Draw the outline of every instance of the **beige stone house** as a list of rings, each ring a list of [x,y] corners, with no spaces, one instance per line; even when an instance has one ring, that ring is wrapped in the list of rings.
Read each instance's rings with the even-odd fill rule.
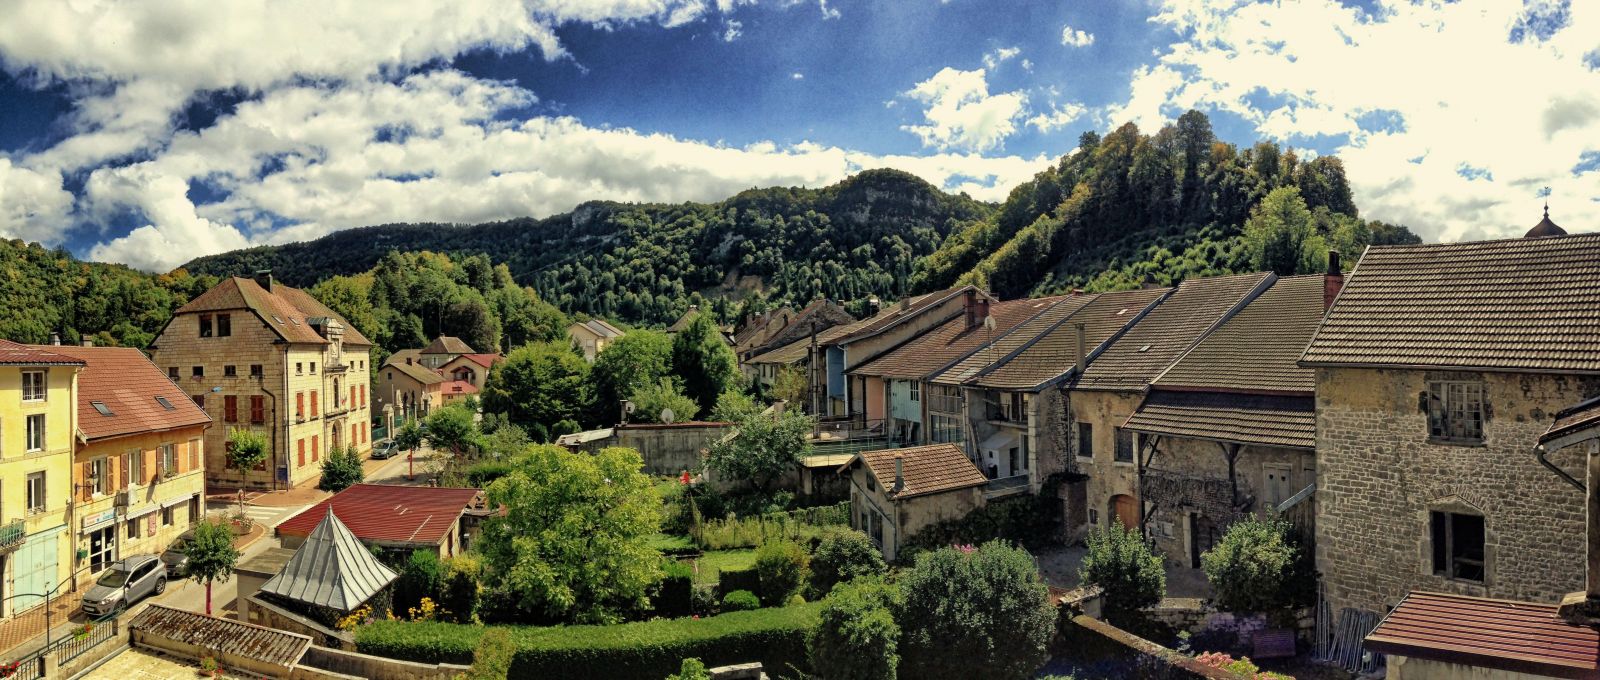
[[[429,345],[418,352],[418,362],[430,369],[438,370],[446,364],[465,354],[471,354],[477,352],[472,347],[457,337],[441,335],[435,338]]]
[[[404,350],[390,356],[378,371],[375,386],[375,402],[379,410],[390,409],[397,423],[413,418],[424,418],[432,409],[444,404],[442,391],[446,378],[438,372],[423,366],[414,350]]]
[[[735,351],[740,363],[741,373],[750,381],[770,388],[776,380],[779,372],[785,368],[798,368],[803,364],[810,337],[836,327],[857,322],[842,306],[825,299],[818,299],[797,312],[788,308],[768,313],[772,316],[761,323],[759,316],[743,333],[735,336]],[[789,350],[781,355],[774,355],[758,362],[756,358],[784,348]]]
[[[1141,437],[1140,498],[1144,503],[1143,528],[1170,564],[1198,569],[1201,554],[1210,549],[1231,523],[1250,514],[1285,513],[1311,539],[1314,516],[1315,449],[1314,372],[1297,364],[1343,276],[1335,274],[1277,278],[1270,287],[1207,336],[1152,382],[1149,393],[1123,427]]]
[[[850,477],[851,526],[867,534],[889,560],[895,560],[905,542],[925,527],[943,520],[959,518],[984,505],[983,487],[988,481],[956,444],[936,444],[926,446],[872,451],[856,454],[838,471]]]
[[[481,391],[485,384],[491,368],[503,358],[500,354],[471,353],[461,355],[439,367],[439,373],[448,380],[469,383],[477,391]]]
[[[586,360],[592,363],[597,355],[611,343],[624,334],[621,330],[601,319],[591,319],[586,321],[574,323],[567,330],[568,337],[575,346],[581,349]]]
[[[237,486],[240,475],[226,464],[227,434],[236,427],[256,430],[268,438],[270,451],[265,469],[247,471],[244,483],[253,488],[294,486],[318,477],[320,458],[332,449],[350,446],[363,456],[370,452],[369,340],[330,309],[303,291],[274,282],[268,271],[251,278],[229,277],[177,310],[149,348],[154,363],[212,417],[214,426],[208,429],[202,445],[209,482]]]
[[[1301,360],[1317,375],[1317,552],[1326,598],[1333,611],[1349,608],[1382,614],[1413,590],[1549,603],[1584,586],[1584,505],[1581,497],[1535,458],[1537,440],[1564,407],[1600,393],[1600,272],[1600,235],[1587,234],[1461,243],[1370,247],[1352,272]],[[1581,478],[1582,452],[1571,449],[1549,454],[1550,463]]]
[[[770,310],[751,317],[736,332],[734,336],[733,349],[741,361],[748,356],[751,351],[767,345],[770,339],[789,325],[796,315],[796,311],[791,307],[785,306],[778,309]]]

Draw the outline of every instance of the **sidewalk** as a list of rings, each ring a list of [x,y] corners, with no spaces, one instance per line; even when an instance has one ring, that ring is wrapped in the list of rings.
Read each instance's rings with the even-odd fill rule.
[[[39,606],[0,625],[0,659],[14,660],[43,647],[46,619],[45,615],[46,607]],[[53,630],[52,640],[68,635],[84,618],[79,607],[81,592],[67,592],[55,598],[51,606],[50,620]]]
[[[303,482],[299,485],[289,489],[265,491],[246,489],[245,494],[245,503],[253,505],[271,507],[293,507],[314,504],[332,495],[317,488],[320,479],[320,474]],[[238,504],[238,488],[222,486],[207,486],[207,502],[230,502]]]

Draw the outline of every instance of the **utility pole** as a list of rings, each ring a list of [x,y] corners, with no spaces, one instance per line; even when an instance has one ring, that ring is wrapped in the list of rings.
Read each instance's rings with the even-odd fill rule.
[[[820,419],[821,415],[820,396],[816,380],[818,358],[817,321],[813,318],[810,325],[811,329],[810,346],[810,359],[808,363],[809,383],[808,387],[812,394],[813,439],[820,437]]]

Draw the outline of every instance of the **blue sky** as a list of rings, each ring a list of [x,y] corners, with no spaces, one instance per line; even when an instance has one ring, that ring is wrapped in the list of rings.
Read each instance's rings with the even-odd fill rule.
[[[0,24],[0,235],[67,247],[80,256],[162,271],[197,255],[251,245],[305,239],[348,227],[399,221],[470,222],[563,212],[588,199],[651,201],[716,200],[753,185],[825,185],[867,167],[901,167],[945,188],[993,201],[1072,148],[1079,134],[1132,121],[1151,132],[1191,106],[1207,112],[1222,139],[1244,145],[1262,137],[1344,159],[1364,216],[1404,223],[1431,240],[1513,236],[1537,219],[1542,187],[1549,187],[1557,222],[1587,232],[1600,215],[1600,5],[1543,0],[1407,1],[1089,0],[1052,2],[989,0],[468,0],[450,3],[286,0],[190,1],[137,6],[19,0],[12,20]]]

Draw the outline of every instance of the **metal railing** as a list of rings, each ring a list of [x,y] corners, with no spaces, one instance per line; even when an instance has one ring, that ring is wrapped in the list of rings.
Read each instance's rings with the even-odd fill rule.
[[[41,656],[55,652],[57,664],[63,666],[102,643],[117,636],[119,623],[114,614],[107,617],[85,623],[87,630],[81,633],[75,633],[71,636],[58,641],[41,651]]]
[[[6,676],[8,680],[38,680],[45,677],[44,658],[42,653],[10,663],[3,666],[14,666],[10,675]]]
[[[13,522],[0,527],[0,553],[6,552],[17,549],[27,541],[26,520],[17,520]]]

